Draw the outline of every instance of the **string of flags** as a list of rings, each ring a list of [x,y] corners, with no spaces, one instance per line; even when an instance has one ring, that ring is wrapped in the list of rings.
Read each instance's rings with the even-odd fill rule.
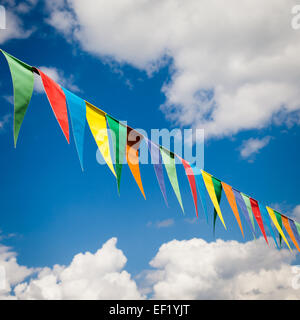
[[[70,131],[69,118],[70,118],[73,135],[82,170],[83,170],[83,156],[84,134],[87,123],[98,147],[107,165],[117,180],[118,193],[120,190],[120,185],[123,161],[125,157],[134,178],[144,198],[146,199],[139,167],[139,148],[143,139],[147,144],[157,180],[165,202],[168,207],[163,171],[164,167],[177,199],[183,212],[184,210],[176,170],[175,157],[181,161],[188,179],[197,216],[198,218],[198,196],[207,222],[208,220],[208,212],[206,198],[207,192],[214,208],[213,223],[214,230],[218,217],[226,230],[227,228],[222,214],[220,203],[223,190],[243,237],[244,231],[241,220],[240,212],[243,216],[255,239],[259,236],[259,230],[269,246],[266,227],[279,250],[282,246],[282,239],[288,248],[293,251],[285,234],[284,229],[297,250],[300,251],[300,224],[292,219],[267,206],[263,205],[256,200],[229,185],[203,170],[196,167],[178,155],[162,146],[156,144],[141,134],[90,103],[84,100],[61,86],[39,69],[29,65],[0,49],[7,61],[12,78],[14,95],[14,122],[13,126],[14,144],[16,146],[21,126],[33,93],[34,85],[34,73],[38,74],[41,78],[45,92],[56,119],[68,143],[70,142]],[[108,127],[115,134],[111,135],[113,152],[110,149]],[[259,228],[257,230],[255,220]],[[112,154],[115,158],[113,162]],[[276,232],[279,240],[277,241]]]

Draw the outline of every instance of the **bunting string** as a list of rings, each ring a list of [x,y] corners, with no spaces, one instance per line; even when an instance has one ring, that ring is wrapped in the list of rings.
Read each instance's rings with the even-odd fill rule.
[[[254,237],[259,237],[259,230],[268,245],[267,228],[278,250],[282,247],[282,239],[289,249],[293,251],[284,232],[284,229],[296,249],[300,252],[300,224],[292,219],[257,201],[203,170],[190,163],[178,155],[162,146],[155,143],[140,133],[83,99],[58,84],[47,75],[37,68],[29,65],[14,57],[0,48],[8,64],[12,80],[14,96],[14,122],[13,126],[14,146],[16,146],[21,127],[33,93],[34,81],[33,73],[38,74],[41,78],[45,92],[56,119],[68,143],[70,142],[70,134],[69,117],[80,164],[83,171],[83,150],[86,122],[107,165],[116,179],[118,191],[120,194],[120,187],[122,168],[125,158],[133,176],[144,198],[146,198],[142,182],[139,164],[139,154],[140,144],[144,140],[148,147],[157,180],[165,202],[168,207],[163,167],[164,167],[171,185],[181,208],[184,214],[184,209],[176,170],[175,157],[179,159],[185,171],[189,184],[197,218],[199,217],[198,206],[199,199],[208,223],[207,193],[214,209],[213,220],[213,227],[214,233],[217,219],[221,221],[222,225],[227,229],[220,205],[223,190],[243,237],[244,233],[240,213],[243,215]],[[112,151],[109,142],[109,134],[112,141]],[[278,244],[275,232],[278,232],[279,244]],[[259,229],[254,229],[256,221]]]

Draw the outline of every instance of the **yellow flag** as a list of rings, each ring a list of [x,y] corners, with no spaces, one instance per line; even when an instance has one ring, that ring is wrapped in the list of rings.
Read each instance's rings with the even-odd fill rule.
[[[278,222],[275,215],[274,210],[268,207],[266,207],[267,210],[274,224],[278,230],[278,231],[286,243],[288,247],[290,250],[291,251],[292,251],[290,246],[282,230],[282,229],[278,223]]]
[[[214,188],[213,182],[211,176],[207,173],[205,171],[201,170],[202,172],[203,179],[207,190],[215,208],[218,215],[223,224],[225,229],[227,229],[224,221],[223,218],[221,211],[216,195]]]
[[[97,145],[103,157],[113,174],[116,176],[111,157],[110,152],[108,136],[107,131],[107,126],[106,122],[105,113],[91,105],[90,103],[86,102],[86,118]]]

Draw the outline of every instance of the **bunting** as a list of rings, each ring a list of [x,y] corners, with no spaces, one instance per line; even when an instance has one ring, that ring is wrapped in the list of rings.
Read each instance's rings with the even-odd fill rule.
[[[214,189],[219,206],[220,206],[220,204],[222,193],[222,185],[220,180],[215,178],[216,177],[211,176],[211,178],[213,183]],[[215,226],[217,217],[217,213],[215,208],[214,210],[213,225],[213,231],[215,234]]]
[[[289,223],[295,237],[297,241],[298,245],[300,245],[300,238],[295,222],[291,219],[289,219]]]
[[[34,78],[32,70],[32,67],[23,62],[0,49],[6,59],[9,66],[13,84],[14,98],[14,145],[16,148],[17,141],[22,123],[32,96],[34,85]]]
[[[291,251],[290,245],[283,231],[283,225],[296,248],[300,252],[300,224],[293,220],[268,207],[261,205],[258,201],[235,189],[215,177],[191,164],[187,161],[162,146],[157,145],[133,129],[126,125],[62,87],[40,70],[21,61],[0,49],[4,55],[8,64],[12,79],[14,94],[14,144],[16,145],[22,123],[32,96],[34,80],[33,72],[37,73],[41,78],[50,105],[68,143],[70,139],[69,132],[68,110],[70,116],[73,134],[76,147],[82,170],[83,170],[83,154],[85,127],[87,121],[97,145],[108,166],[117,179],[118,192],[120,192],[120,182],[123,162],[126,154],[127,163],[142,194],[146,199],[141,178],[139,159],[140,143],[144,138],[148,146],[157,179],[166,204],[167,204],[166,189],[164,180],[163,163],[169,179],[182,210],[184,212],[176,170],[175,155],[180,159],[188,179],[197,216],[198,218],[198,194],[208,222],[206,195],[207,190],[214,207],[214,232],[217,215],[226,229],[220,206],[220,203],[223,189],[244,238],[244,233],[238,208],[241,210],[255,238],[256,236],[254,217],[267,243],[268,241],[265,226],[267,226],[278,249],[278,245],[271,221],[272,221],[279,234],[280,247],[283,239]],[[111,130],[111,136],[114,152],[115,168],[112,159],[107,124]]]
[[[282,230],[283,227],[282,221],[281,214],[274,210],[275,215],[279,225]],[[282,237],[280,232],[279,234],[279,238],[280,246],[282,245]]]
[[[146,199],[141,179],[140,171],[139,166],[139,150],[140,144],[143,138],[143,136],[136,131],[131,128],[127,127],[127,137],[126,156],[128,165],[141,192],[144,198]]]
[[[244,238],[244,234],[241,221],[238,210],[236,202],[233,191],[232,192],[232,187],[227,184],[223,182],[222,181],[222,186],[226,196],[229,204],[233,212],[238,224],[240,229],[243,236]]]
[[[163,195],[165,203],[168,207],[168,203],[167,201],[165,184],[164,179],[162,163],[162,159],[159,147],[150,140],[147,139],[148,148],[151,156],[151,159],[154,169],[159,185],[161,191]]]
[[[289,222],[289,219],[283,215],[281,215],[282,221],[285,228],[290,237],[290,238],[294,244],[298,251],[300,251],[300,249],[294,235]]]
[[[117,120],[106,114],[106,118],[109,126],[112,131],[112,140],[114,148],[115,160],[116,171],[118,192],[120,193],[120,184],[122,168],[123,163],[125,155],[126,148],[127,134],[127,130],[126,126],[121,123]]]
[[[300,223],[299,223],[295,221],[295,223],[299,236],[300,234]]]
[[[108,135],[107,131],[107,127],[105,113],[101,110],[98,109],[91,104],[86,101],[86,118],[93,136],[98,147],[106,163],[110,169],[112,173],[116,176],[116,175],[112,161],[110,152]]]
[[[208,219],[207,206],[205,194],[205,185],[203,179],[201,170],[193,165],[191,165],[192,169],[194,173],[194,176],[196,180],[197,187],[198,193],[199,194],[203,210],[205,214],[206,218],[206,222],[208,223]]]
[[[250,203],[251,205],[252,211],[256,220],[263,235],[268,245],[268,240],[265,231],[262,219],[258,204],[259,203],[255,200],[251,198],[248,199],[250,199]]]
[[[255,229],[254,219],[251,205],[249,197],[243,193],[241,193],[241,194],[246,205],[246,206],[250,220],[254,231],[254,236],[256,239],[257,235]]]
[[[54,81],[40,70],[36,68],[35,69],[41,77],[42,81],[46,94],[55,116],[69,144],[69,131],[68,116],[66,102],[66,98],[64,93],[61,87]]]
[[[160,149],[162,157],[163,162],[166,169],[169,180],[172,186],[177,198],[183,212],[184,214],[184,210],[183,206],[179,187],[178,182],[176,170],[175,159],[174,154],[168,150],[162,147],[160,147]]]
[[[219,192],[218,195],[218,197],[217,196],[214,184],[212,178],[212,176],[206,172],[202,170],[202,174],[206,188],[208,192],[215,209],[225,229],[226,229],[226,227],[221,211],[219,204],[220,196]]]
[[[267,225],[273,239],[277,248],[278,249],[279,249],[279,245],[278,245],[274,231],[271,224],[270,217],[265,207],[260,204],[259,205],[260,211],[264,221]]]
[[[197,198],[197,194],[196,183],[193,171],[189,163],[185,160],[178,156],[178,157],[181,161],[183,165],[188,179],[192,194],[195,208],[197,219],[198,217],[198,213]]]
[[[85,101],[77,96],[66,89],[62,88],[66,98],[72,125],[73,133],[76,147],[80,162],[82,170],[83,170],[83,155],[84,139],[86,120],[86,105]]]
[[[251,230],[254,237],[254,238],[256,237],[255,232],[255,231],[251,222],[248,212],[245,202],[240,192],[237,190],[233,188],[232,189],[232,190],[235,196],[236,201],[242,212]]]
[[[274,210],[268,207],[266,207],[267,210],[273,222],[279,233],[284,240],[290,250],[291,251],[292,251],[290,246],[282,230],[282,228],[278,222],[277,218],[276,218]]]

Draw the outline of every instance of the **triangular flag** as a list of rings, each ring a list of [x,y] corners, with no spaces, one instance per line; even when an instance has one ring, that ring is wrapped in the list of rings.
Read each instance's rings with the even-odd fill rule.
[[[296,226],[294,221],[291,219],[289,219],[289,223],[295,237],[297,241],[298,245],[300,245],[300,237]]]
[[[212,176],[211,176],[214,188],[218,203],[220,205],[221,198],[222,194],[222,186],[221,181],[216,178]],[[213,231],[215,234],[215,227],[217,215],[216,209],[214,209],[213,227]]]
[[[162,163],[162,159],[160,151],[158,146],[151,141],[147,139],[148,147],[149,151],[151,155],[151,159],[154,169],[159,185],[161,191],[163,195],[166,204],[168,207],[168,203],[167,201],[165,184],[164,179]]]
[[[295,223],[299,236],[300,234],[300,223],[299,223],[295,221]]]
[[[291,251],[292,251],[290,246],[282,230],[282,228],[279,224],[277,218],[276,218],[274,210],[268,207],[266,207],[267,210],[274,224],[282,238],[283,238],[287,245],[290,250]]]
[[[112,140],[114,148],[115,160],[116,171],[117,179],[118,192],[120,192],[120,184],[122,168],[126,150],[127,132],[127,127],[123,124],[117,120],[110,116],[106,114],[106,118],[109,126],[112,131]]]
[[[291,239],[298,251],[300,251],[300,249],[294,235],[290,225],[289,223],[289,219],[286,217],[282,215],[281,217],[282,219],[283,224],[285,228]]]
[[[236,201],[244,216],[251,230],[254,237],[254,238],[256,237],[255,232],[255,231],[251,222],[246,204],[240,192],[237,190],[233,188],[232,189],[232,190],[234,194]]]
[[[179,187],[178,182],[177,175],[176,171],[175,158],[173,153],[167,150],[162,147],[160,147],[160,149],[164,165],[166,169],[169,179],[177,198],[183,212],[184,214],[184,210],[183,206]]]
[[[185,160],[178,156],[179,159],[181,160],[185,170],[190,186],[193,198],[195,208],[196,212],[196,216],[198,217],[198,213],[197,198],[197,194],[196,183],[193,171],[189,163]]]
[[[248,214],[250,218],[253,228],[253,229],[255,232],[255,237],[257,237],[257,235],[255,229],[254,218],[251,205],[250,200],[250,198],[246,195],[243,193],[241,193],[242,196],[247,208]]]
[[[281,229],[283,228],[282,217],[281,219],[281,214],[274,210],[275,215],[279,225],[281,228]],[[279,234],[279,238],[280,246],[282,245],[282,237],[280,233]]]
[[[43,85],[48,99],[53,111],[56,118],[69,144],[69,128],[67,108],[66,102],[66,98],[64,92],[60,86],[54,81],[39,69],[35,68],[40,75],[42,80]]]
[[[271,223],[270,217],[265,207],[265,206],[259,204],[260,211],[264,221],[267,225],[270,232],[276,245],[277,249],[279,249],[279,245],[278,245],[274,231],[272,226]]]
[[[227,198],[229,204],[232,210],[240,228],[241,232],[244,238],[244,234],[241,221],[238,210],[236,202],[233,191],[232,192],[232,187],[227,184],[223,182],[222,181],[222,186]]]
[[[208,223],[208,215],[207,210],[206,195],[205,190],[206,190],[202,174],[201,169],[198,168],[192,165],[191,166],[193,170],[196,181],[198,193],[200,197],[202,206],[205,214],[207,223]]]
[[[140,171],[139,166],[139,150],[140,144],[143,138],[143,136],[136,131],[131,128],[127,127],[127,139],[126,156],[128,165],[140,190],[146,200],[146,198],[141,179]]]
[[[268,245],[268,240],[265,231],[262,219],[258,204],[258,203],[255,199],[251,198],[250,197],[250,202],[252,209],[252,211],[262,233]]]
[[[222,222],[225,229],[226,229],[226,227],[221,211],[219,204],[219,202],[216,194],[215,189],[214,183],[212,179],[212,176],[206,172],[202,170],[202,174],[206,188],[211,199],[215,209],[218,215]]]
[[[98,147],[106,163],[114,175],[116,175],[112,161],[110,151],[109,141],[108,136],[106,120],[105,113],[92,105],[86,101],[86,116],[90,129]]]
[[[64,92],[66,98],[70,116],[71,120],[74,138],[76,147],[80,161],[81,167],[83,171],[83,155],[84,139],[86,120],[86,104],[84,100],[80,98],[76,95],[64,88],[62,88]]]
[[[34,84],[34,78],[32,70],[32,67],[28,65],[7,53],[0,49],[4,55],[8,63],[12,79],[13,84],[14,96],[14,144],[16,148],[16,146],[18,137],[22,123],[30,101],[32,96]]]

